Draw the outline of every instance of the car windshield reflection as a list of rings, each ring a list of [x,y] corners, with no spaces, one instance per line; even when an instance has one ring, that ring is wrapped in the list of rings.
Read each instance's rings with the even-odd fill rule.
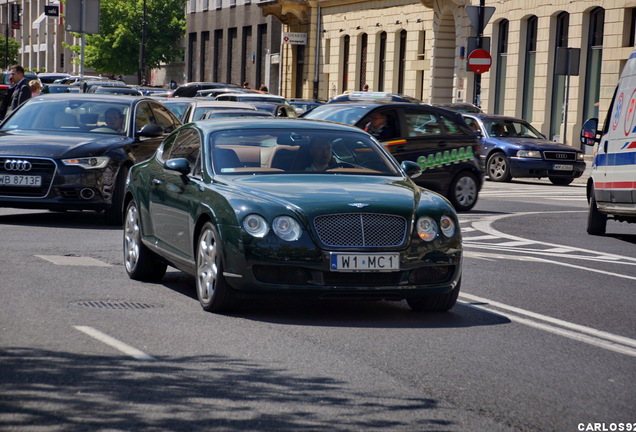
[[[339,133],[319,131],[305,131],[301,133],[277,130],[234,131],[217,131],[210,136],[211,155],[215,173],[225,175],[305,173],[310,174],[352,174],[375,175],[398,175],[397,165],[390,159],[374,141],[364,134],[350,133]]]
[[[49,100],[37,101],[33,100],[23,106],[2,125],[2,130],[58,131],[66,133],[97,133],[126,135],[127,131],[129,108],[128,104],[120,104],[112,102],[102,102],[75,100],[55,101]]]

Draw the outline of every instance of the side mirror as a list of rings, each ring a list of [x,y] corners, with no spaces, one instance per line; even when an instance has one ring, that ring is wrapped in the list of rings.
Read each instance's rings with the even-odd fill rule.
[[[599,137],[597,136],[598,132],[598,118],[591,118],[586,120],[581,131],[580,140],[582,144],[589,146],[593,146],[600,141]]]
[[[188,175],[191,171],[190,163],[187,159],[183,158],[177,158],[173,159],[170,159],[164,163],[164,168],[170,170],[176,171],[183,175]]]
[[[164,135],[164,131],[163,128],[155,124],[145,124],[136,134],[140,137],[159,137]]]
[[[401,166],[402,170],[406,173],[409,178],[415,178],[421,175],[422,171],[421,167],[416,162],[410,161],[402,161]]]

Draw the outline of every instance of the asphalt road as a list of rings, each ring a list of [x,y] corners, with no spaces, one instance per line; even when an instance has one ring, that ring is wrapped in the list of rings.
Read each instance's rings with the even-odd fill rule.
[[[582,184],[562,188],[532,181],[498,185],[487,182],[476,209],[461,216],[465,250],[464,274],[460,302],[449,313],[415,314],[404,303],[326,302],[289,298],[258,298],[247,301],[240,312],[230,316],[203,313],[195,296],[192,278],[172,269],[160,284],[147,284],[129,280],[121,263],[121,230],[102,225],[92,213],[61,214],[0,208],[0,243],[4,246],[0,267],[0,430],[23,431],[506,431],[577,431],[589,424],[635,424],[636,328],[633,310],[636,300],[636,226],[609,222],[607,237],[589,237],[585,232],[586,206]]]

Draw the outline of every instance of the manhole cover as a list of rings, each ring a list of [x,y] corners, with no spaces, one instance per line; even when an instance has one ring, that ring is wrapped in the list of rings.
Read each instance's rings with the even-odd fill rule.
[[[159,305],[132,301],[116,300],[86,300],[82,301],[73,302],[74,305],[92,308],[107,309],[146,309],[159,308],[163,306]]]

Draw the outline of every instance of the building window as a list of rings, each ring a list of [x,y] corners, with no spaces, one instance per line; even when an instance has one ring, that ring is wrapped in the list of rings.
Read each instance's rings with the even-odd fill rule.
[[[522,114],[522,118],[530,122],[533,120],[533,109],[534,95],[536,64],[536,56],[538,19],[535,15],[526,20],[525,62],[524,72],[523,89]]]
[[[196,0],[190,0],[189,5],[190,13],[195,13],[196,11]]]
[[[598,118],[598,106],[600,98],[600,87],[603,39],[605,10],[599,7],[592,10],[589,15],[589,31],[587,43],[587,60],[586,64],[583,120],[593,117]]]
[[[496,56],[497,56],[495,95],[494,114],[503,114],[504,110],[506,81],[507,58],[508,52],[508,38],[509,20],[503,20],[498,23],[497,46]]]
[[[216,0],[216,9],[221,9],[222,7],[222,0]]]
[[[398,62],[397,91],[399,93],[404,93],[404,80],[406,61],[407,30],[402,30],[399,35],[398,56]]]
[[[188,81],[194,81],[193,77],[196,64],[195,59],[196,48],[197,42],[197,33],[190,33],[189,37],[188,50],[188,62],[187,73]]]
[[[210,41],[210,31],[206,31],[201,33],[200,56],[199,55],[200,61],[199,67],[200,69],[200,77],[201,81],[206,81],[206,80],[210,71],[206,69],[209,63],[207,59],[208,53],[210,49],[209,45]]]
[[[343,69],[341,86],[344,93],[348,88],[349,59],[350,49],[350,37],[351,36],[347,35],[342,38],[343,47],[342,49],[343,57],[342,55],[343,63]]]
[[[223,61],[223,52],[222,48],[224,43],[223,34],[223,29],[218,29],[214,31],[214,42],[213,40],[214,48],[213,66],[212,77],[212,81],[216,82],[220,81],[221,74]]]
[[[377,91],[381,92],[384,91],[385,72],[386,50],[387,40],[387,36],[386,32],[382,32],[379,36],[378,65],[378,70]]]
[[[294,45],[296,53],[296,69],[295,96],[297,98],[303,98],[304,67],[305,51],[305,45]]]
[[[203,3],[202,8],[203,11],[207,11],[209,8],[209,0],[202,0]]]
[[[550,138],[554,140],[556,139],[561,140],[560,134],[560,130],[563,119],[563,108],[565,100],[565,75],[556,75],[556,67],[553,72],[552,98],[551,103]],[[563,12],[557,15],[554,44],[554,62],[555,67],[558,48],[564,48],[568,47],[569,17],[568,12]]]
[[[628,8],[625,12],[625,24],[627,28],[625,29],[624,46],[630,47],[634,47],[636,44],[636,8]]]
[[[230,8],[236,7],[236,0],[230,0],[229,4],[230,6]]]
[[[368,39],[368,34],[364,33],[360,36],[360,40],[359,44],[360,48],[359,63],[359,68],[358,68],[360,72],[359,77],[359,81],[358,90],[362,90],[364,85],[367,84],[367,79],[366,75],[367,71],[367,61]]]

